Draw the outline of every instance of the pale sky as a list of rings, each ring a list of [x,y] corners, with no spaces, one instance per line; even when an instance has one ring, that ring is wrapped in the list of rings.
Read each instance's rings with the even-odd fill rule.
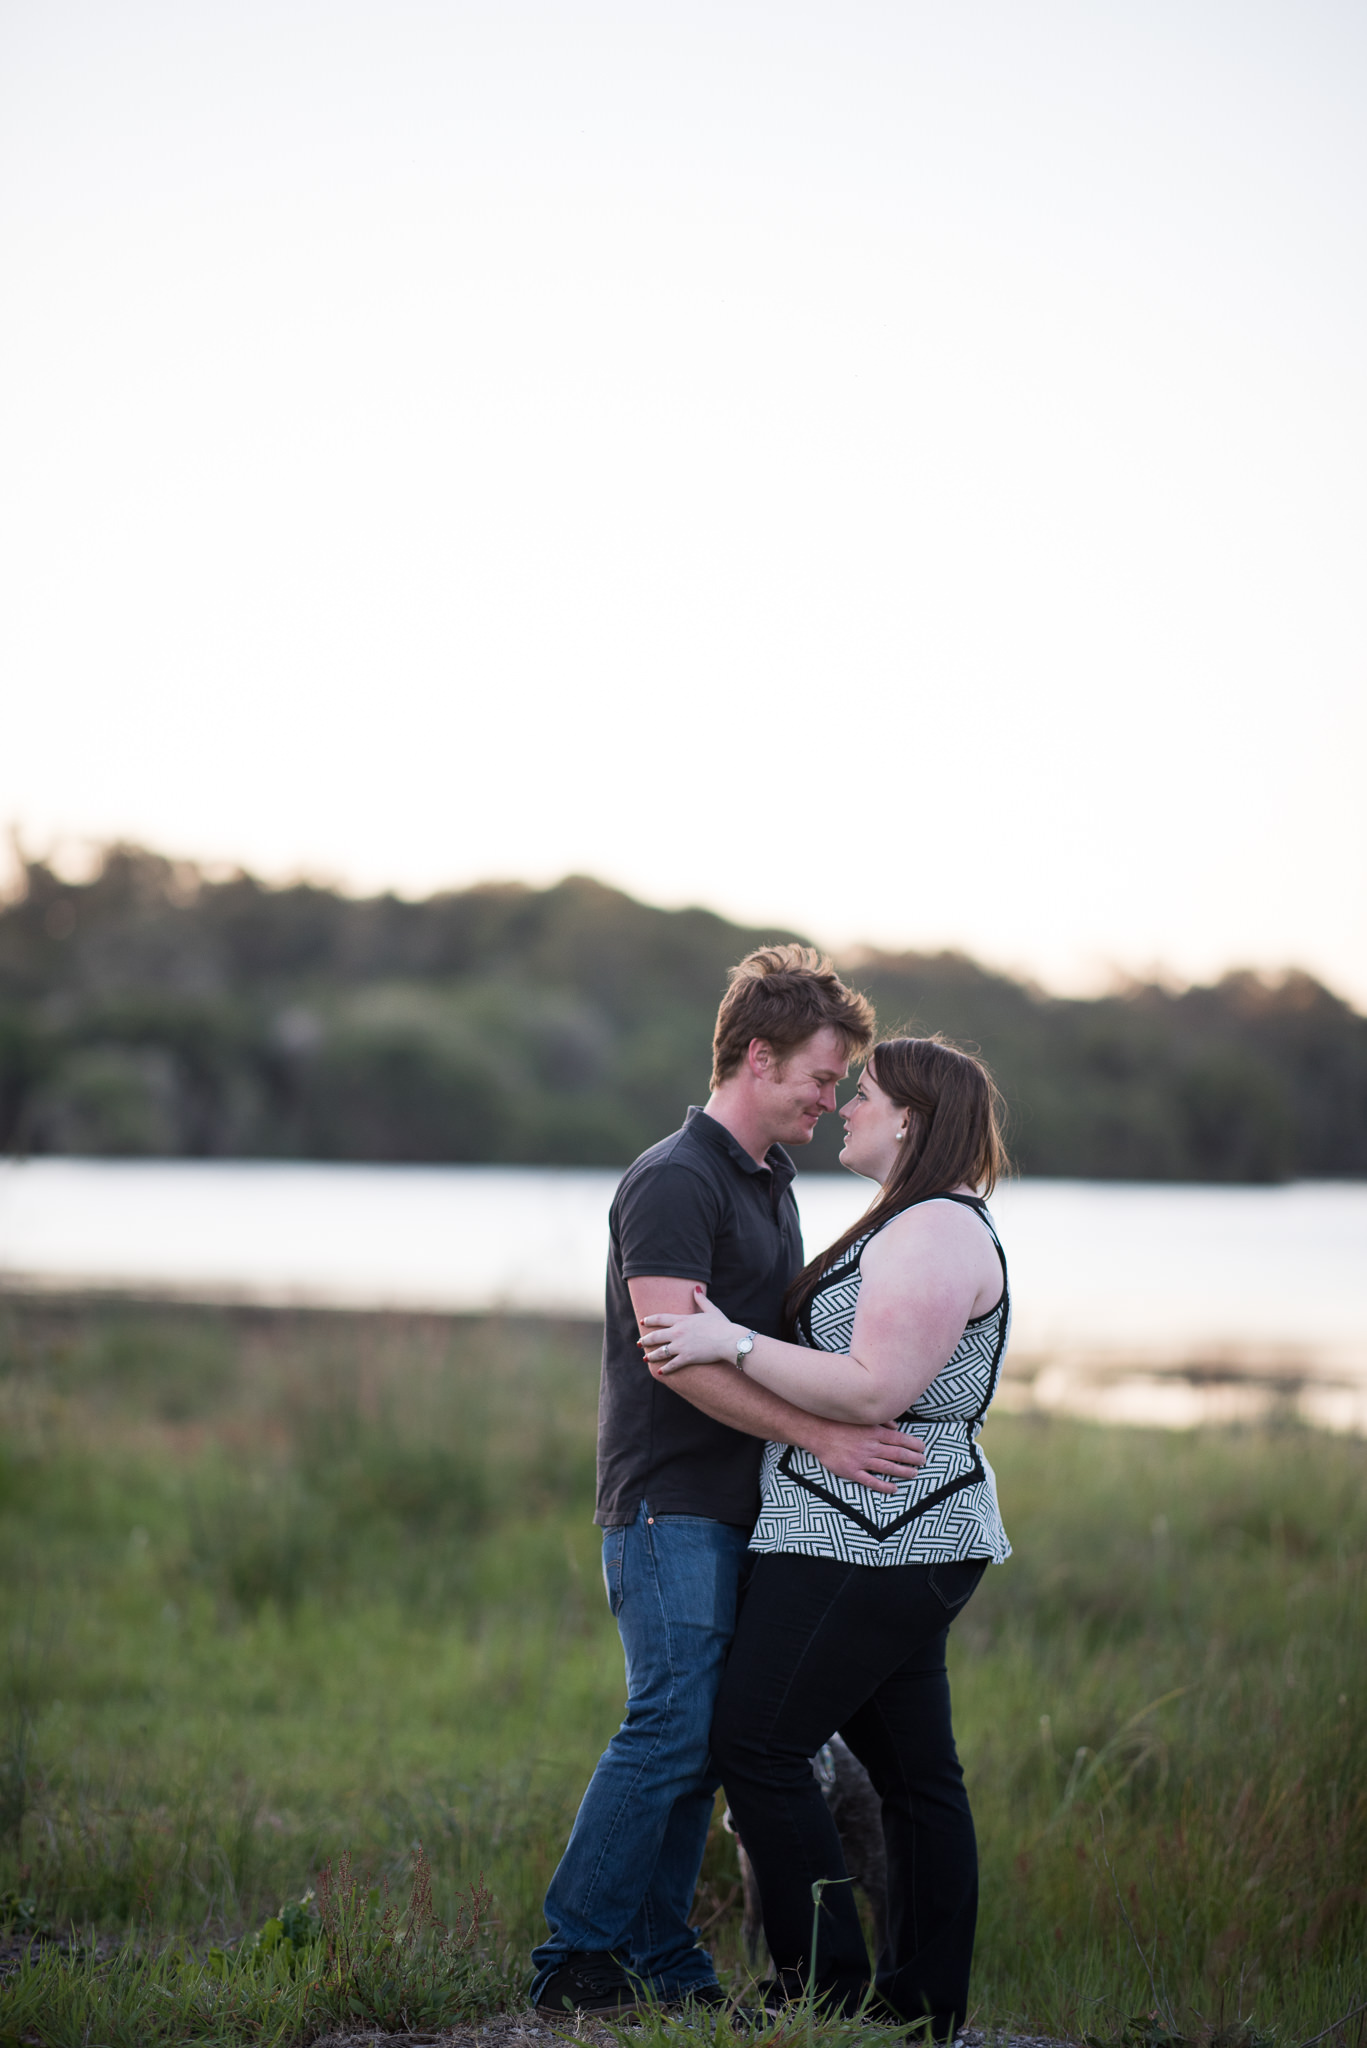
[[[1367,623],[1367,10],[1346,0],[723,0],[311,0],[9,0],[0,12],[1,811],[33,849],[121,834],[173,853],[414,892],[486,878],[593,873],[658,903],[696,902],[841,942],[960,947],[1063,987],[1093,987],[1111,968],[1204,976],[1234,964],[1303,964],[1367,1003]]]

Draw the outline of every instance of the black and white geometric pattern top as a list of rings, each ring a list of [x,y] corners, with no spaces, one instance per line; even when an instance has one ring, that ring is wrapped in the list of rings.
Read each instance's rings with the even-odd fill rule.
[[[762,1509],[748,1547],[757,1552],[785,1551],[876,1566],[955,1561],[977,1556],[1001,1562],[1012,1553],[998,1510],[994,1473],[976,1443],[982,1420],[997,1387],[1011,1322],[1005,1255],[984,1202],[948,1194],[927,1199],[956,1201],[975,1210],[992,1237],[1002,1268],[1002,1295],[995,1308],[969,1322],[954,1353],[911,1408],[897,1418],[897,1428],[924,1441],[927,1460],[917,1476],[886,1495],[830,1473],[810,1452],[776,1443],[767,1444],[761,1472]],[[857,1240],[822,1283],[799,1317],[798,1342],[822,1350],[848,1353],[861,1281],[860,1257],[873,1232]]]

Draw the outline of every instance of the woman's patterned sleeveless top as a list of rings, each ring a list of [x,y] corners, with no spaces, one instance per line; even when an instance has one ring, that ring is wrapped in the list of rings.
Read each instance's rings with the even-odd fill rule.
[[[897,1418],[897,1428],[924,1441],[927,1461],[915,1478],[887,1495],[833,1475],[809,1452],[775,1443],[766,1445],[761,1474],[762,1507],[750,1544],[751,1550],[791,1552],[877,1566],[953,1561],[978,1556],[1001,1562],[1012,1553],[998,1511],[994,1474],[977,1445],[982,1420],[997,1387],[1011,1322],[1005,1255],[984,1203],[964,1196],[938,1196],[974,1209],[991,1236],[1002,1265],[1002,1295],[995,1308],[969,1322],[953,1355],[910,1409]],[[873,1232],[857,1240],[821,1284],[799,1318],[798,1342],[825,1351],[848,1353],[861,1281],[860,1257]]]

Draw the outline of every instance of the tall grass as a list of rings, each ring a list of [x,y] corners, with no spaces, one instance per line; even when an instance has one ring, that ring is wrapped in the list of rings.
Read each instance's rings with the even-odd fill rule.
[[[262,1314],[11,1302],[0,1314],[0,1893],[15,1924],[136,1932],[140,1959],[170,1940],[226,1948],[348,1852],[374,1881],[406,1894],[422,1844],[440,1917],[452,1921],[479,1880],[492,1893],[493,1947],[516,1963],[538,1935],[540,1899],[589,1769],[622,1709],[621,1654],[603,1601],[590,1515],[597,1342],[591,1329],[534,1322]],[[1110,2039],[1131,2019],[1153,2038],[1252,2027],[1296,2044],[1367,2000],[1367,1764],[1363,1735],[1365,1446],[1299,1431],[1168,1435],[1005,1417],[987,1430],[1016,1557],[989,1576],[951,1638],[957,1725],[980,1832],[984,1897],[973,1989],[978,2022]],[[696,1907],[723,1968],[739,1969],[739,1906],[732,1846],[717,1829]]]

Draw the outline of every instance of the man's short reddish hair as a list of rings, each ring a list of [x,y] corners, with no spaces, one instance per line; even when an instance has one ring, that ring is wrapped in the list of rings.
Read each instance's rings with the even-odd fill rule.
[[[781,1061],[819,1030],[830,1026],[842,1037],[847,1059],[861,1058],[873,1041],[876,1026],[872,1006],[863,995],[848,988],[838,977],[831,962],[810,947],[789,943],[756,949],[730,971],[728,988],[719,1008],[713,1042],[712,1088],[716,1088],[739,1068],[753,1039],[767,1040]]]

